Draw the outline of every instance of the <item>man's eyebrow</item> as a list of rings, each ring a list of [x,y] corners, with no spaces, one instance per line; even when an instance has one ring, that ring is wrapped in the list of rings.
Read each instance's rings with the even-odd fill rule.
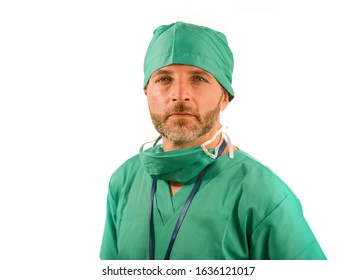
[[[190,73],[188,74],[193,75],[197,75],[209,77],[213,77],[208,71],[202,70],[192,70],[188,72]],[[175,72],[173,71],[160,69],[156,71],[152,74],[152,76],[165,75],[171,75]]]
[[[172,71],[164,70],[160,70],[162,69],[155,71],[152,75],[152,76],[163,75],[168,75],[173,73]]]
[[[189,72],[191,73],[190,74],[194,75],[198,75],[210,77],[212,76],[210,73],[204,70],[193,70]]]

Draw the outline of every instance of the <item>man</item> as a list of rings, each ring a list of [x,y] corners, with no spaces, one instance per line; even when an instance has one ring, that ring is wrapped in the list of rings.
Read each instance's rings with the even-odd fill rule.
[[[142,147],[139,154],[130,159],[115,171],[110,180],[107,204],[107,215],[100,255],[101,259],[270,259],[326,259],[324,254],[303,216],[299,201],[290,189],[270,170],[231,144],[220,122],[220,113],[235,96],[231,84],[233,65],[233,55],[223,34],[209,28],[180,22],[156,28],[146,54],[144,66],[144,89],[153,123],[162,138],[162,144],[155,143],[151,148]]]

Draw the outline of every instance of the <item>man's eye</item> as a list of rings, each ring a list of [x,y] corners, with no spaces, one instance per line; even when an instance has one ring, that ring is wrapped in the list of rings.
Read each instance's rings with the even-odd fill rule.
[[[161,77],[157,79],[156,82],[157,83],[166,83],[171,81],[171,78],[167,77]]]
[[[201,82],[206,82],[207,80],[200,76],[197,76],[193,78],[194,81]]]

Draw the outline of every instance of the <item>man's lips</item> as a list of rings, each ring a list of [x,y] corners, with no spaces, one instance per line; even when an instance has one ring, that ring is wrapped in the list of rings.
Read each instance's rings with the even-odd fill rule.
[[[170,115],[184,116],[194,116],[192,114],[188,113],[174,113]]]
[[[170,117],[195,117],[195,115],[188,113],[182,113],[178,112],[180,113],[173,113],[168,116]]]

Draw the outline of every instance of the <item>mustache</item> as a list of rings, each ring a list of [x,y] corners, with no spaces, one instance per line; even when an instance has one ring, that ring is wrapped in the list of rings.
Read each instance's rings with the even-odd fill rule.
[[[201,122],[201,119],[198,112],[192,108],[188,106],[183,102],[177,102],[174,106],[166,111],[164,115],[164,120],[166,120],[172,115],[178,113],[188,113],[193,116],[200,122]]]

